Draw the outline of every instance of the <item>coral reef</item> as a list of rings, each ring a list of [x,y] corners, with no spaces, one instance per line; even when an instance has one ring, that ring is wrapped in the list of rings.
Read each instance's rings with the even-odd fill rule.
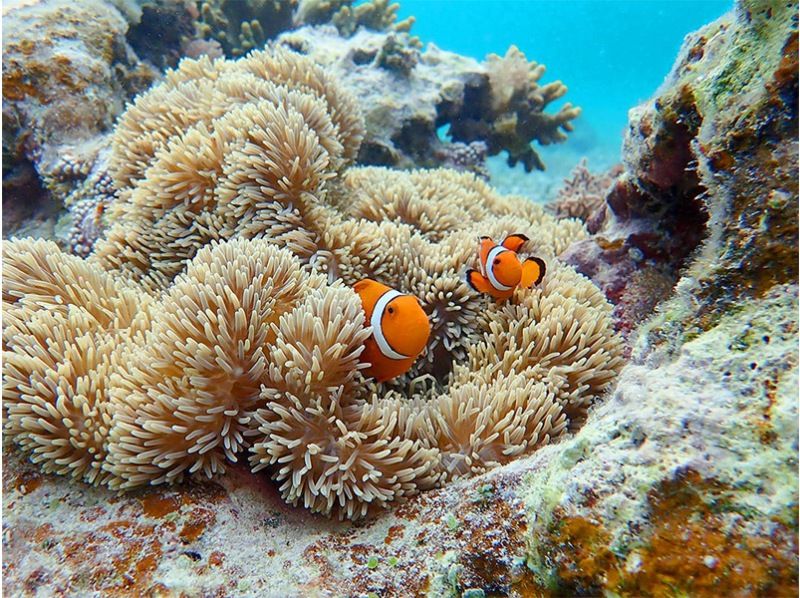
[[[593,173],[588,168],[588,161],[584,157],[573,169],[570,174],[570,178],[566,178],[555,199],[548,207],[558,218],[576,218],[589,223],[589,232],[595,232],[592,217],[599,209],[604,208],[606,195],[616,178],[622,173],[623,169],[621,165],[615,165],[606,172],[600,173]]]
[[[716,326],[682,346],[675,360],[665,359],[666,351],[648,355],[648,364],[630,365],[624,370],[612,400],[602,405],[577,438],[561,446],[562,457],[551,461],[537,485],[529,485],[528,506],[531,513],[550,514],[539,518],[531,531],[535,548],[528,563],[543,584],[569,594],[613,592],[629,595],[656,595],[675,590],[694,595],[715,595],[720,592],[779,597],[797,591],[797,412],[796,389],[798,377],[796,286],[778,285],[761,301],[746,305],[739,313],[723,316]],[[676,552],[676,543],[686,548]]]
[[[130,26],[126,35],[127,42],[139,58],[161,69],[168,66],[174,67],[182,56],[195,33],[197,16],[193,0],[138,0],[131,8],[134,13],[129,15]],[[118,7],[126,5],[127,0],[111,0]]]
[[[47,238],[62,237],[64,244],[85,252],[89,247],[93,234],[60,231],[71,216],[62,212],[83,197],[109,196],[103,189],[95,189],[96,178],[102,175],[102,158],[108,132],[128,99],[149,86],[159,74],[154,65],[175,64],[179,43],[166,35],[185,33],[185,7],[178,1],[136,2],[91,0],[79,3],[54,0],[11,9],[3,18],[7,34],[3,39],[3,184],[5,193],[3,234],[30,234]],[[159,31],[153,27],[182,18],[184,24]],[[147,60],[140,60],[131,44],[145,56]],[[72,219],[80,225],[81,215]]]
[[[43,186],[32,163],[25,161],[14,164],[4,165],[3,172],[2,233],[5,238],[13,234],[30,234],[34,236],[49,236],[52,232],[55,220],[55,214],[49,213],[53,207],[49,200],[49,193]],[[47,232],[41,231],[41,226],[46,227]]]
[[[263,1],[241,0],[199,0],[197,4],[199,15],[196,25],[196,35],[198,39],[217,42],[228,57],[241,56],[254,49],[263,47],[267,40],[292,27],[294,12],[298,4],[297,0],[271,0]]]
[[[551,257],[585,233],[577,221],[556,222],[524,199],[498,196],[473,175],[444,171],[392,172],[382,168],[349,168],[363,131],[354,101],[308,58],[283,50],[253,53],[239,61],[186,60],[157,87],[137,99],[119,122],[112,147],[111,172],[120,197],[111,207],[113,224],[87,261],[60,253],[52,242],[12,241],[5,249],[4,407],[7,433],[45,469],[118,488],[178,481],[188,474],[212,478],[250,449],[253,469],[269,468],[285,500],[322,512],[358,519],[369,510],[464,475],[478,473],[531,451],[583,423],[588,406],[608,388],[621,364],[619,339],[610,331],[609,306],[593,285]],[[358,358],[368,331],[358,295],[346,287],[367,276],[418,297],[431,318],[432,334],[424,355],[411,372],[385,387],[364,381]],[[511,304],[489,305],[462,283],[461,271],[475,259],[475,236],[535,230],[535,251],[550,261],[546,280],[534,290],[520,290]]]
[[[5,455],[3,473],[5,593],[247,595],[434,595],[795,596],[798,585],[797,17],[794,5],[744,0],[719,21],[688,37],[675,69],[655,100],[634,111],[625,147],[626,172],[615,182],[591,239],[577,220],[558,220],[517,197],[501,197],[469,173],[353,168],[359,135],[342,135],[351,104],[329,78],[293,55],[260,55],[261,64],[190,61],[135,106],[117,134],[112,173],[120,194],[116,211],[169,247],[159,252],[116,230],[97,255],[85,261],[41,240],[4,243],[4,393],[6,438],[23,448]],[[409,376],[381,386],[364,380],[358,370],[358,300],[347,286],[368,275],[421,297],[434,327],[427,353]],[[497,306],[466,292],[456,273],[474,265],[474,236],[536,231],[531,249],[549,260],[544,285]],[[366,496],[377,506],[402,497],[404,504],[357,525],[325,519],[285,504],[297,501],[317,511],[359,516]],[[611,315],[630,336],[633,362],[623,368],[612,396],[586,412],[618,370],[619,343],[611,331]],[[41,467],[116,487],[188,477],[185,483],[120,494],[40,473]],[[613,315],[599,290],[553,255],[571,256],[617,303]],[[264,465],[281,487],[249,472]],[[247,134],[226,127],[249,117]],[[160,93],[172,112],[154,113]],[[196,481],[225,467],[228,475]],[[261,122],[247,106],[264,110]]]
[[[85,199],[79,200],[74,206],[70,212],[72,223],[69,229],[67,242],[71,253],[84,257],[90,254],[96,242],[103,233],[103,214],[108,205],[101,195],[97,195]]]
[[[622,155],[626,169],[607,196],[605,209],[589,226],[598,233],[572,247],[563,258],[594,279],[617,305],[616,316],[621,329],[632,329],[640,322],[642,313],[624,308],[640,302],[625,295],[646,295],[660,287],[668,292],[682,275],[678,295],[663,313],[686,313],[692,322],[674,322],[674,333],[682,336],[704,330],[733,305],[761,295],[773,285],[797,280],[798,157],[797,152],[797,17],[792,4],[740,2],[731,14],[689,36],[659,96],[632,111]],[[647,271],[637,278],[632,272]],[[655,279],[663,281],[648,288]]]
[[[360,99],[366,125],[366,136],[359,155],[359,163],[407,167],[438,165],[437,152],[444,150],[436,132],[440,127],[449,126],[448,135],[451,141],[464,143],[481,142],[486,144],[489,156],[507,152],[509,164],[522,163],[526,171],[545,168],[532,143],[543,145],[563,142],[581,110],[566,103],[552,114],[546,111],[551,103],[564,96],[568,88],[559,81],[540,85],[545,66],[527,60],[519,50],[512,46],[504,57],[490,55],[483,63],[439,49],[431,43],[423,52],[407,33],[374,31],[361,29],[344,39],[333,26],[302,27],[282,34],[275,42],[312,57]]]
[[[485,177],[484,156],[507,151],[511,162],[521,161],[528,167],[543,167],[531,144],[561,142],[579,111],[568,105],[549,115],[547,105],[567,91],[561,83],[539,84],[543,69],[512,48],[505,58],[491,57],[483,64],[433,48],[421,53],[419,41],[408,33],[414,19],[396,20],[398,5],[382,0],[354,4],[348,0],[259,1],[199,0],[92,0],[76,6],[56,0],[10,10],[6,19],[10,35],[4,39],[4,172],[25,172],[24,161],[32,164],[48,193],[41,196],[48,219],[6,227],[6,231],[48,232],[55,229],[63,245],[85,253],[95,235],[76,231],[60,232],[71,217],[74,227],[81,228],[82,215],[65,215],[57,222],[60,208],[69,206],[94,171],[111,125],[128,101],[160,77],[160,69],[175,65],[181,55],[215,58],[242,55],[280,37],[279,44],[308,53],[365,100],[367,137],[357,158],[364,164],[433,167],[442,165],[464,168]],[[435,130],[449,123],[451,143],[439,141]],[[19,205],[13,211],[14,219],[24,219],[33,210]],[[8,188],[24,179],[11,177]]]

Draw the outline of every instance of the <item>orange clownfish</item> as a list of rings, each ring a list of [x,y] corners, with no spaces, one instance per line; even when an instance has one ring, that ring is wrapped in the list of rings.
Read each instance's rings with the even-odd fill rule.
[[[371,365],[364,372],[381,382],[397,377],[409,370],[426,345],[430,334],[430,323],[417,298],[411,295],[403,294],[387,286],[370,279],[364,279],[354,285],[355,292],[360,296],[368,324],[372,327],[372,335],[365,341],[365,349],[361,355],[361,361]]]
[[[521,264],[517,252],[528,239],[524,234],[512,234],[507,237],[501,245],[497,245],[490,237],[480,237],[479,242],[479,260],[480,272],[471,269],[466,272],[466,282],[476,291],[488,294],[498,300],[506,300],[512,296],[517,286],[527,288],[539,283],[544,276],[546,270],[544,261],[537,257],[528,258]]]

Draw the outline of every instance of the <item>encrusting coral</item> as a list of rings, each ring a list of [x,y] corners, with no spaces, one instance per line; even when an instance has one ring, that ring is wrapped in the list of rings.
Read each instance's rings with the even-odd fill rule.
[[[580,426],[590,403],[608,389],[622,363],[620,341],[611,328],[610,307],[592,283],[553,257],[586,232],[577,220],[557,221],[524,198],[499,196],[475,175],[446,170],[402,172],[352,166],[364,130],[355,101],[309,59],[284,50],[256,52],[238,61],[186,60],[158,86],[131,105],[116,130],[111,172],[119,193],[107,235],[86,260],[62,253],[51,241],[14,240],[4,244],[4,404],[6,435],[47,470],[120,489],[222,474],[227,463],[248,456],[253,470],[266,468],[279,483],[283,498],[318,512],[351,518],[460,476],[478,473],[527,453]],[[383,385],[364,378],[360,356],[369,333],[359,296],[349,287],[366,276],[419,298],[432,323],[429,344],[411,372]],[[476,266],[476,236],[500,238],[515,231],[530,237],[528,250],[548,260],[548,275],[536,289],[522,289],[503,305],[478,296],[461,280],[464,269]]]

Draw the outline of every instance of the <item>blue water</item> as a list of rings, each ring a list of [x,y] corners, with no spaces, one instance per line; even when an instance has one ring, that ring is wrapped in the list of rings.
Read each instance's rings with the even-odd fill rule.
[[[549,168],[558,162],[558,154],[568,152],[590,156],[590,165],[603,166],[618,159],[622,132],[626,126],[628,109],[652,96],[671,68],[685,35],[716,19],[733,7],[732,0],[533,0],[526,1],[490,0],[400,0],[399,18],[415,15],[416,21],[412,31],[425,42],[433,42],[441,48],[482,59],[489,53],[503,54],[512,43],[518,46],[527,57],[548,66],[542,81],[562,80],[570,89],[564,99],[583,108],[583,114],[575,124],[575,132],[564,146],[544,148],[540,152]]]

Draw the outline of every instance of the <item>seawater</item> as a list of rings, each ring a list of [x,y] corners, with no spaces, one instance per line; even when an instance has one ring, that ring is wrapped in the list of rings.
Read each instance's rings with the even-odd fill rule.
[[[503,173],[502,159],[492,160],[491,171],[520,181],[524,179],[563,178],[582,156],[588,157],[590,169],[604,169],[619,161],[622,136],[627,123],[628,110],[652,96],[669,72],[685,36],[718,18],[734,6],[731,0],[400,0],[399,18],[416,17],[412,32],[425,43],[432,42],[441,48],[483,60],[488,53],[504,54],[513,43],[529,58],[547,66],[542,82],[562,80],[570,90],[550,111],[567,101],[582,108],[582,115],[574,122],[575,130],[565,143],[537,148],[548,169],[547,173],[524,177],[522,173]]]

